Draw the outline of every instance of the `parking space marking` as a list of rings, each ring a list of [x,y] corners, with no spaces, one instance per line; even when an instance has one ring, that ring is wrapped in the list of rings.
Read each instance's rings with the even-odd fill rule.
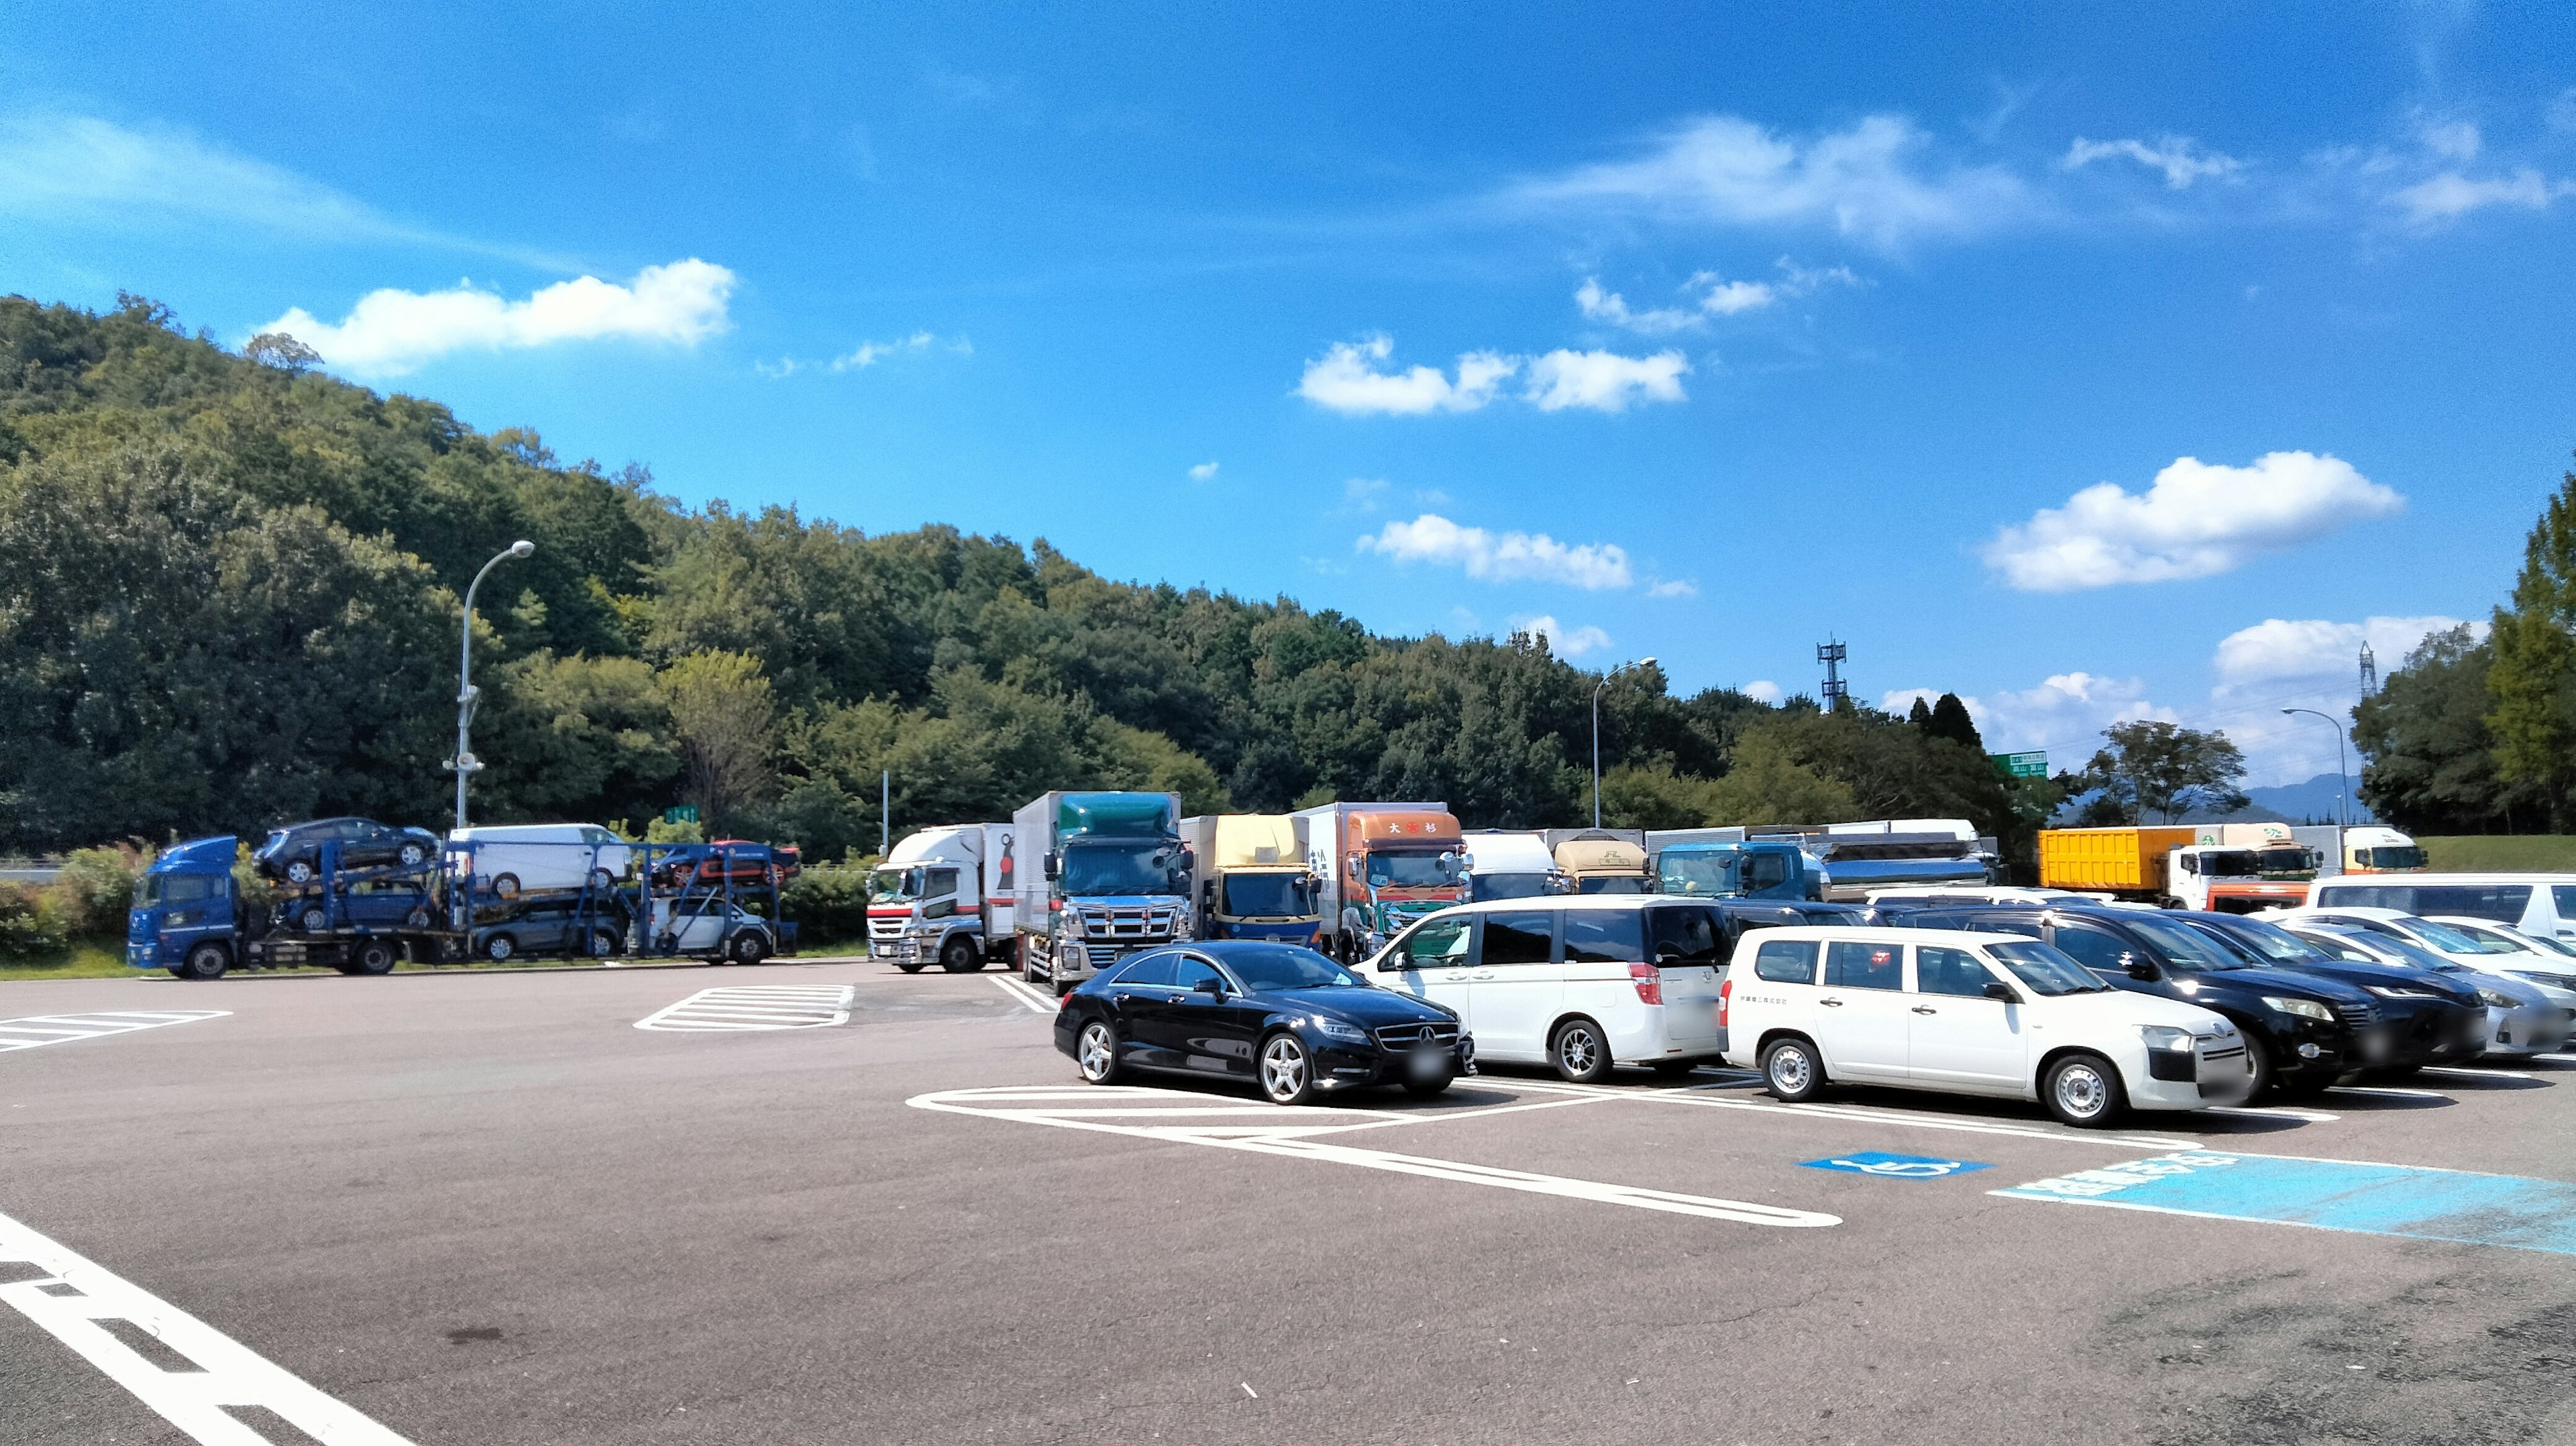
[[[1563,1084],[1516,1081],[1521,1087],[1542,1090],[1581,1091],[1602,1096],[1775,1114],[1811,1115],[1863,1123],[1903,1125],[1911,1127],[2088,1144],[2142,1145],[2158,1149],[2194,1148],[2198,1142],[2187,1138],[2130,1132],[2078,1132],[2010,1121],[1988,1120],[1857,1105],[1801,1103],[1718,1097],[1707,1091],[1731,1087],[1723,1084],[1689,1086],[1677,1089],[1634,1090]]]
[[[2332,1087],[2330,1092],[2335,1093],[2399,1098],[2439,1100],[2448,1103],[2452,1102],[2451,1097],[2438,1091],[2433,1090],[2391,1086],[2352,1086],[2338,1085]]]
[[[229,1016],[230,1010],[165,1010],[161,1011],[95,1011],[73,1014],[30,1016],[0,1021],[0,1053]]]
[[[2528,1072],[2499,1069],[2483,1069],[2425,1066],[2420,1073],[2453,1076],[2470,1079],[2497,1079],[2532,1080],[2539,1077]],[[2543,1059],[2550,1056],[2536,1056]]]
[[[0,1301],[5,1301],[188,1436],[205,1446],[270,1446],[270,1441],[233,1413],[233,1408],[265,1409],[325,1446],[411,1446],[408,1441],[353,1408],[304,1382],[187,1313],[155,1297],[13,1219],[0,1215],[0,1262],[26,1262],[46,1275],[0,1286]],[[151,1338],[186,1363],[187,1369],[168,1369],[136,1350],[113,1327],[126,1327]]]
[[[634,1023],[635,1029],[660,1032],[762,1031],[836,1026],[847,1022],[856,991],[853,986],[772,986],[723,986],[704,990]]]
[[[2576,1255],[2576,1183],[2386,1163],[2228,1152],[2186,1151],[2061,1176],[1989,1192],[2000,1197],[2503,1247]]]
[[[2332,1123],[2340,1120],[2342,1116],[2328,1112],[2297,1106],[2277,1106],[2206,1106],[2205,1111],[2210,1113],[2257,1117],[2287,1118],[2306,1123]]]
[[[1770,1227],[1813,1228],[1840,1225],[1840,1217],[1811,1211],[1648,1189],[1369,1149],[1313,1138],[1352,1130],[1507,1112],[1530,1106],[1512,1105],[1416,1113],[1333,1106],[1283,1107],[1179,1090],[1126,1086],[1070,1087],[1008,1087],[935,1092],[906,1101],[916,1108],[1297,1158],[1565,1198]],[[1604,1102],[1625,1096],[1609,1093],[1549,1102],[1560,1106]],[[1193,1117],[1209,1118],[1207,1124],[1119,1123]],[[1246,1117],[1278,1123],[1213,1123],[1216,1117]]]
[[[1017,1001],[1036,1012],[1052,1015],[1058,1012],[1057,1002],[1017,977],[1009,975],[987,976]]]

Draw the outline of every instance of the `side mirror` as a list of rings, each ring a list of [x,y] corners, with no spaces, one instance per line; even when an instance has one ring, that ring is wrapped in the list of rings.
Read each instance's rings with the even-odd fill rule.
[[[1193,985],[1193,993],[1207,995],[1220,999],[1225,998],[1226,990],[1222,980],[1213,978],[1202,978]]]
[[[2020,1002],[2018,994],[2008,985],[2000,981],[1989,981],[1982,991],[1983,997],[2010,1004]]]
[[[2155,963],[2140,958],[2134,954],[2124,953],[2121,957],[2121,964],[2128,976],[2134,979],[2144,981],[2153,981],[2161,977]]]
[[[1055,880],[1059,873],[1060,856],[1057,852],[1050,850],[1042,858],[1042,876],[1049,881]]]

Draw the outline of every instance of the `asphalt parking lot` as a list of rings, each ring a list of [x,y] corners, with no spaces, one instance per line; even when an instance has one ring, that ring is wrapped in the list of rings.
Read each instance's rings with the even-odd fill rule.
[[[1244,1090],[1081,1086],[1034,1001],[998,975],[904,977],[862,962],[753,968],[0,984],[0,1304],[0,1442],[582,1443],[955,1441],[2502,1442],[2576,1440],[2576,1184],[2576,1059],[2423,1075],[2400,1089],[2334,1091],[2301,1108],[2138,1118],[2109,1133],[2069,1131],[2030,1107],[1875,1091],[1789,1108],[1726,1072],[1579,1089],[1538,1073],[1486,1073],[1431,1104],[1388,1093],[1284,1112]]]

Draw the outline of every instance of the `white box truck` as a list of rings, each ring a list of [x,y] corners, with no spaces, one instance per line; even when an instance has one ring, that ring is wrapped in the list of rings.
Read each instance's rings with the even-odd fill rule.
[[[870,958],[888,961],[909,974],[934,962],[952,974],[979,971],[990,961],[1013,962],[1016,874],[1021,862],[1013,824],[979,823],[924,829],[901,839],[872,874],[867,908]]]

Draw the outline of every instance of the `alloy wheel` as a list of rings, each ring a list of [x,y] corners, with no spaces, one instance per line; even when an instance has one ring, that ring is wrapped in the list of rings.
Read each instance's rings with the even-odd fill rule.
[[[1274,1038],[1263,1050],[1261,1060],[1261,1077],[1264,1090],[1275,1102],[1289,1102],[1301,1098],[1308,1090],[1309,1060],[1303,1046],[1292,1036],[1283,1034]]]
[[[1095,1021],[1084,1027],[1078,1046],[1078,1063],[1085,1080],[1095,1083],[1104,1083],[1115,1070],[1115,1038],[1105,1024]]]

